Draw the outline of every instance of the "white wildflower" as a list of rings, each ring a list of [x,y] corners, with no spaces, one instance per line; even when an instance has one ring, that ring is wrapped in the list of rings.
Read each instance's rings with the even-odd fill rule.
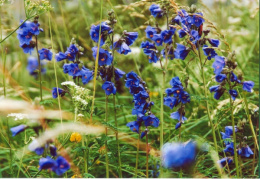
[[[28,114],[16,113],[10,113],[12,114],[8,114],[7,117],[14,117],[14,120],[19,120],[28,119],[29,118]]]

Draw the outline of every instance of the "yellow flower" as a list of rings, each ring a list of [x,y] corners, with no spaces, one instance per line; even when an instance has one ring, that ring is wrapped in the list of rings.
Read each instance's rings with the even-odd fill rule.
[[[73,132],[70,137],[70,141],[73,142],[80,142],[82,138],[80,134],[76,132]]]
[[[98,159],[96,162],[97,166],[98,165],[101,163]]]
[[[155,97],[156,97],[160,94],[157,92],[150,92],[149,95]]]
[[[81,178],[81,176],[77,174],[75,174],[70,178]]]

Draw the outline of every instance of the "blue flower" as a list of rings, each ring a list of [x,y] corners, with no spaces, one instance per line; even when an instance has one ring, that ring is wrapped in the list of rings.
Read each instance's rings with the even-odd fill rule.
[[[193,44],[197,44],[197,42],[200,38],[200,36],[198,32],[199,31],[193,30],[191,30],[190,35],[190,41],[194,42],[193,43]]]
[[[181,127],[182,122],[178,122],[175,126],[175,129],[177,129]]]
[[[185,114],[186,113],[182,113],[182,120],[180,120],[180,115],[179,111],[178,111],[171,113],[171,116],[169,116],[173,119],[176,119],[180,121],[184,121],[188,119],[184,116]]]
[[[187,34],[188,33],[184,30],[182,29],[181,28],[178,32],[180,38],[182,38],[186,36]]]
[[[107,81],[102,85],[102,89],[105,90],[106,95],[110,95],[111,93],[116,94],[116,87],[113,85],[115,84],[109,81]]]
[[[222,71],[225,66],[225,61],[224,57],[219,56],[215,56],[215,60],[212,66],[214,69],[214,73],[217,75],[219,75]]]
[[[22,43],[22,45],[25,44],[29,45],[32,39],[32,34],[28,31],[23,31],[25,30],[18,29],[17,32],[17,37],[21,45]]]
[[[156,63],[159,59],[157,56],[156,52],[154,50],[144,49],[144,52],[147,53],[148,53],[149,50],[148,60],[149,58],[149,63]]]
[[[65,60],[63,59],[68,59],[70,61],[74,61],[79,51],[79,49],[77,48],[75,44],[71,44],[67,49],[67,51],[65,53],[61,52],[60,52],[55,55],[55,59],[58,61]]]
[[[81,69],[82,82],[83,84],[87,84],[89,81],[93,79],[94,75],[94,71],[92,71],[84,67]]]
[[[13,127],[10,129],[12,133],[12,136],[15,136],[26,129],[28,127],[25,125],[18,125],[20,126]]]
[[[173,60],[175,56],[174,57],[174,53],[173,48],[169,48],[171,49],[168,49],[167,53],[168,59],[169,59]],[[162,54],[164,58],[166,58],[165,54],[165,50],[164,48],[161,52],[161,54]]]
[[[217,54],[213,48],[208,48],[208,46],[206,45],[204,45],[203,48],[204,55],[207,56],[207,59],[210,60],[213,58],[215,58],[216,55],[217,57]]]
[[[59,156],[56,160],[56,165],[53,167],[52,168],[53,171],[59,176],[63,174],[68,170],[70,169],[70,165],[66,159],[61,156]]]
[[[224,74],[220,74],[215,76],[216,81],[220,83],[224,80],[226,79],[226,75]]]
[[[44,147],[39,147],[35,149],[34,152],[38,155],[42,155],[44,152]]]
[[[152,40],[154,36],[157,32],[156,28],[149,26],[148,25],[145,31],[146,33],[146,37]]]
[[[182,8],[179,12],[178,10],[178,13],[176,17],[174,18],[174,22],[175,22],[180,25],[180,23],[184,20],[182,19],[187,19],[189,16],[187,12],[183,9]]]
[[[141,44],[141,48],[146,49],[156,49],[155,45],[152,43],[148,41],[143,42]],[[144,53],[147,55],[150,55],[148,54]]]
[[[208,39],[208,42],[214,47],[218,47],[220,43],[219,40],[215,39]]]
[[[254,154],[250,147],[247,145],[246,146],[246,147],[239,148],[238,150],[238,154],[243,157],[248,157],[246,158],[251,157],[249,156]]]
[[[29,45],[25,44],[20,45],[20,46],[23,50],[24,53],[29,53],[30,55],[33,50],[35,46],[35,44],[32,40]]]
[[[176,29],[172,30],[165,30],[161,32],[161,36],[163,40],[164,43],[168,43],[168,44],[172,43],[172,36],[173,36]]]
[[[178,100],[174,97],[173,97],[167,96],[169,97],[165,97],[164,100],[164,105],[165,105],[171,108],[172,110],[173,108],[174,107],[178,104]]]
[[[52,56],[53,54],[49,49],[43,48],[42,49],[37,52],[39,52],[40,60],[42,60],[46,59],[50,61],[52,60]]]
[[[237,91],[233,89],[231,90],[229,90],[229,94],[230,94],[233,100],[235,100],[238,95]]]
[[[171,143],[167,143],[163,145],[162,152],[162,165],[166,168],[172,169],[173,168],[177,168],[177,169],[181,168],[185,168],[189,167],[195,162],[196,154],[196,145],[193,141],[189,141],[185,143],[177,143],[175,142]]]
[[[192,23],[196,26],[198,27],[202,25],[205,20],[201,17],[203,17],[203,13],[195,13],[195,15],[193,15],[193,22]]]
[[[234,144],[232,141],[231,143],[227,144],[225,149],[223,151],[226,153],[230,153],[233,157],[234,153]]]
[[[233,82],[241,83],[240,79],[239,81],[236,75],[232,72],[231,73],[230,79],[232,83]]]
[[[216,163],[219,163],[221,167],[222,168],[227,165],[231,164],[233,161],[233,159],[229,157],[226,157],[221,159]]]
[[[184,46],[185,45],[179,44],[177,42],[177,46],[174,52],[175,58],[184,60],[190,51],[191,50],[187,50],[189,49]]]
[[[151,126],[158,127],[160,122],[159,120],[155,115],[151,114],[152,115],[144,116],[143,118],[144,124],[147,128],[147,126]]]
[[[139,79],[137,74],[134,72],[133,71],[129,72],[126,76],[126,81],[125,85],[128,89],[129,88],[133,86],[138,87],[140,82],[140,79]]]
[[[29,72],[29,74],[35,77],[37,77],[38,73],[37,70],[39,69],[38,60],[37,58],[33,57],[29,57],[28,60],[27,69]],[[43,68],[43,64],[45,64],[41,62],[41,70],[42,74],[46,72],[46,70],[47,69]]]
[[[252,81],[245,81],[241,84],[243,84],[243,90],[247,91],[248,92],[252,92],[253,90],[252,89],[254,86],[254,82]]]
[[[101,48],[99,50],[99,56],[98,63],[100,66],[107,65],[111,65],[112,61],[113,61],[113,57],[111,55],[108,51]],[[92,54],[95,59],[96,59],[97,51],[97,47],[93,47],[92,50],[93,54]]]
[[[159,18],[163,16],[163,12],[161,8],[160,9],[159,5],[155,4],[152,4],[149,9],[151,13],[154,17],[158,17]]]
[[[170,82],[170,85],[173,87],[177,86],[181,86],[182,84],[178,76],[174,77],[173,77]]]
[[[220,86],[221,85],[215,85],[217,86],[213,86],[209,88],[210,92],[215,92],[214,97],[217,101],[224,93],[225,89]]]
[[[130,47],[124,42],[122,41],[118,41],[114,43],[114,47],[118,53],[126,55],[131,52],[131,51]]]
[[[152,39],[155,43],[157,46],[162,46],[163,39],[162,38],[160,34],[154,34]]]
[[[140,136],[141,140],[145,135],[146,137],[147,132],[145,131],[143,131]]]
[[[225,139],[230,139],[233,134],[233,127],[231,126],[226,126],[225,129],[225,133],[221,132],[220,131],[222,138],[223,139],[224,139],[224,142],[226,145],[230,143],[227,141],[225,141]],[[235,130],[235,132],[238,132],[238,130],[237,126],[234,126]]]
[[[56,161],[50,157],[48,156],[45,158],[41,158],[39,161],[39,170],[47,169],[51,169],[57,165]]]
[[[66,59],[67,59],[67,57],[65,53],[61,52],[60,52],[56,54],[55,57],[55,58],[58,62],[63,60]]]
[[[141,123],[137,121],[133,121],[128,123],[127,124],[126,126],[131,128],[129,129],[134,132],[139,133],[140,124]]]
[[[132,45],[137,38],[138,36],[138,32],[126,32],[123,34],[127,37],[125,37],[125,42],[128,46]]]
[[[115,68],[115,80],[117,81],[125,75],[125,72],[117,68]]]
[[[105,33],[109,34],[113,31],[111,31],[111,27],[109,25],[108,26],[106,22],[102,22],[101,25],[101,29],[100,36],[101,34],[100,46],[102,46],[105,42],[107,35]],[[99,39],[99,36],[100,24],[96,26],[94,25],[91,26],[90,34],[91,38],[94,42],[98,43]]]
[[[54,87],[52,91],[52,94],[53,98],[57,98],[59,94],[62,98],[65,94],[65,91],[64,90],[60,88]]]
[[[64,72],[64,73],[68,73],[69,75],[74,77],[81,76],[81,71],[78,66],[78,64],[71,63],[69,64],[64,64],[63,68]]]
[[[184,104],[188,102],[190,102],[190,97],[189,93],[185,91],[181,91],[180,96],[179,97],[182,103]]]

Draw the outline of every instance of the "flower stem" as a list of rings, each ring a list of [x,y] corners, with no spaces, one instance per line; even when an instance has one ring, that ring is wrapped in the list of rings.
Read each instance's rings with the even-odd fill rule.
[[[237,178],[239,178],[238,158],[237,153],[236,140],[235,125],[233,113],[233,102],[231,96],[230,97],[230,102],[231,116],[233,131],[233,135],[234,151],[234,155],[236,170]]]
[[[149,154],[148,156],[149,152],[148,149],[149,151],[148,146],[148,133],[146,133],[146,178],[148,178],[148,164]]]
[[[40,84],[39,82],[40,86],[40,98],[41,100],[39,101],[42,101],[42,83],[41,68],[41,63],[39,54],[38,49],[38,40],[37,36],[35,36],[36,40],[36,48],[38,60],[38,64],[39,72]]]
[[[106,167],[106,178],[109,178],[109,173],[108,158],[108,150],[107,139],[108,129],[106,126],[105,131],[106,138],[105,143],[105,151]],[[106,94],[106,98],[105,113],[105,121],[107,125],[108,119],[108,97]]]
[[[201,57],[200,52],[200,46],[198,49],[198,53],[201,69],[202,77],[203,79],[204,93],[206,100],[206,105],[208,118],[211,126],[213,138],[214,142],[215,150],[218,151],[217,141],[216,139],[215,130],[213,122],[211,118],[211,114],[210,113],[208,101],[207,90],[205,79],[204,70],[204,66],[203,66]]]
[[[142,133],[139,132],[137,144],[137,148],[136,159],[135,174],[135,177],[133,178],[137,178],[138,166],[139,157],[139,153],[140,139],[140,134]]]

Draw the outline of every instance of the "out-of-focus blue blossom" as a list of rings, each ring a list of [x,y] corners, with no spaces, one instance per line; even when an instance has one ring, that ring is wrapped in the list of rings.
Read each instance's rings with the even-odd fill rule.
[[[127,124],[126,126],[130,128],[130,130],[134,132],[139,133],[140,124],[141,123],[137,121],[133,121],[128,123]]]
[[[100,48],[99,51],[99,56],[98,63],[100,66],[107,65],[111,65],[112,61],[113,61],[113,57],[112,56],[107,50]],[[93,47],[92,50],[93,53],[92,54],[95,59],[96,59],[97,51],[97,47]]]
[[[68,161],[64,158],[62,156],[58,156],[55,162],[56,162],[56,166],[55,164],[52,168],[52,170],[59,176],[63,174],[68,170],[70,169],[70,165]]]
[[[28,60],[27,69],[30,75],[35,76],[33,77],[37,77],[38,75],[38,71],[36,70],[39,70],[38,59],[34,57],[29,57]],[[41,62],[41,71],[43,75],[46,71],[46,70],[43,66],[43,64],[45,63]]]
[[[254,86],[254,82],[252,81],[245,81],[241,84],[243,84],[243,90],[247,91],[248,92],[252,92],[253,90],[252,89]]]
[[[52,60],[52,56],[53,54],[49,49],[43,48],[37,52],[39,52],[39,54],[40,60],[44,60],[45,59],[51,61]]]
[[[52,96],[53,98],[57,98],[58,96],[58,95],[62,97],[64,96],[66,92],[62,89],[60,88],[54,87],[52,91]]]
[[[232,72],[231,71],[230,81],[233,82],[241,83],[240,79],[239,81],[236,75]]]
[[[217,86],[213,86],[209,88],[209,89],[211,93],[214,92],[215,92],[214,97],[217,101],[222,95],[223,95],[225,90],[219,85],[215,85]]]
[[[205,20],[203,18],[203,13],[196,13],[193,15],[192,22],[195,26],[200,27],[203,23]]]
[[[57,156],[57,149],[54,145],[50,145],[49,147],[50,151],[50,153],[53,157]]]
[[[177,129],[181,127],[182,122],[178,122],[175,126],[175,129]]]
[[[160,122],[159,120],[155,115],[151,114],[152,115],[145,116],[143,117],[144,125],[147,126],[151,126],[158,127]]]
[[[114,46],[114,47],[118,53],[126,55],[131,52],[131,51],[130,47],[124,42],[122,41],[119,41],[115,42],[113,46]]]
[[[177,46],[174,52],[174,55],[176,59],[180,59],[184,60],[189,53],[190,51],[188,48],[181,44],[178,44],[177,42]]]
[[[180,9],[182,10],[178,11],[178,13],[176,17],[174,19],[175,22],[180,25],[180,23],[184,20],[182,19],[187,19],[189,15],[188,14],[184,9]]]
[[[76,77],[81,76],[81,71],[78,66],[78,64],[71,63],[69,64],[64,64],[63,69],[64,73],[67,73],[71,76]]]
[[[165,30],[161,32],[161,36],[163,40],[164,43],[168,43],[168,44],[172,43],[172,37],[174,34],[176,30],[175,28],[171,28],[170,30]]]
[[[219,75],[222,71],[225,66],[225,61],[224,57],[219,56],[215,56],[215,60],[212,66],[214,69],[214,73],[217,75]]]
[[[254,154],[250,147],[247,145],[246,146],[238,149],[238,154],[242,157],[248,157],[246,158],[251,157],[249,156]]]
[[[165,97],[164,100],[164,105],[165,105],[171,108],[172,110],[173,108],[174,107],[178,104],[178,100],[174,97],[168,96],[169,97]]]
[[[188,33],[184,30],[182,29],[181,28],[178,32],[180,38],[182,38],[186,36],[187,34]]]
[[[125,72],[117,68],[115,70],[115,80],[117,81],[125,75]]]
[[[234,154],[234,143],[232,142],[227,144],[226,143],[226,147],[223,151],[226,153],[231,153],[229,154],[233,156]]]
[[[45,158],[41,158],[39,161],[39,170],[47,169],[51,169],[57,165],[56,161],[50,157],[48,156]]]
[[[152,4],[149,9],[151,13],[154,17],[158,17],[159,18],[163,16],[163,11],[160,7],[160,6],[156,4]]]
[[[191,166],[195,161],[196,155],[196,145],[193,141],[189,141],[185,143],[177,143],[175,142],[171,143],[167,143],[163,145],[162,152],[162,164],[165,168],[174,169],[187,168]]]
[[[62,60],[67,59],[70,61],[74,61],[79,51],[79,50],[76,46],[75,44],[71,44],[67,49],[67,51],[65,53],[61,52],[60,52],[55,55],[55,58],[58,62]]]
[[[20,46],[23,50],[24,53],[29,53],[30,55],[33,50],[35,46],[34,42],[33,44],[32,42],[32,40],[29,45],[25,44],[20,45]]]
[[[42,155],[44,152],[44,147],[39,147],[35,149],[34,152],[38,155]]]
[[[146,49],[156,49],[155,45],[152,43],[148,41],[143,42],[141,44],[141,48]],[[147,55],[149,54],[144,53]]]
[[[222,168],[227,165],[230,165],[233,161],[233,159],[229,157],[226,157],[221,159],[217,162],[220,164],[221,168]]]
[[[22,132],[28,127],[25,125],[18,125],[20,126],[13,127],[10,129],[12,133],[12,136],[15,136],[21,132]]]
[[[116,87],[113,85],[115,84],[109,81],[107,81],[102,85],[102,89],[105,91],[106,95],[110,95],[111,93],[116,94]]]

